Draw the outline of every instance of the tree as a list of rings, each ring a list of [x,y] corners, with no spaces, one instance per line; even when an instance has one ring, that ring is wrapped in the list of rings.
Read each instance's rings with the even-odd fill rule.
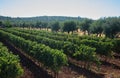
[[[56,32],[59,31],[60,27],[59,22],[54,22],[56,23],[53,23],[51,28],[53,32],[54,31]]]
[[[38,28],[40,28],[41,30],[42,26],[42,22],[36,22],[36,23],[35,27]]]
[[[42,28],[47,28],[48,27],[48,23],[46,22],[42,22]]]
[[[22,28],[25,28],[26,27],[26,23],[24,21],[21,25]]]
[[[113,17],[115,18],[108,18],[106,19],[106,23],[104,25],[104,33],[107,37],[114,38],[115,38],[118,33],[120,33],[120,18]]]
[[[99,20],[94,21],[91,25],[89,29],[90,33],[97,34],[97,36],[100,35],[100,37],[103,31],[103,27],[104,21],[103,19],[99,19]]]
[[[84,33],[84,35],[86,31],[87,31],[89,35],[89,29],[90,25],[92,22],[92,20],[90,19],[85,19],[84,21],[80,23],[80,28]]]
[[[3,27],[3,24],[1,20],[0,23],[0,27]]]
[[[38,20],[34,26],[37,28],[41,28],[39,29],[43,28],[47,28],[48,24],[47,22],[40,22],[42,21],[39,22]]]
[[[76,23],[73,21],[68,21],[64,23],[63,29],[64,33],[65,31],[69,33],[71,30],[73,34],[74,29],[75,31],[76,29]]]
[[[4,25],[6,25],[4,26],[8,28],[12,27],[12,26],[11,22],[7,20],[7,22],[6,20]]]
[[[0,26],[2,26],[2,21],[0,21]]]

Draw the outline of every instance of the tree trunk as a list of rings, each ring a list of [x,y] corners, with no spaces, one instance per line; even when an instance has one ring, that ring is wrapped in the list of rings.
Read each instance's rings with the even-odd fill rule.
[[[73,35],[73,30],[72,33]]]
[[[48,27],[47,30],[48,32]]]
[[[90,32],[88,30],[88,35],[90,35]]]
[[[84,30],[83,34],[85,35],[86,32]]]
[[[69,30],[68,33],[69,35]]]
[[[99,36],[100,38],[102,34],[100,32]]]
[[[98,32],[96,36],[98,37],[99,33],[98,35]]]
[[[58,78],[58,72],[54,71],[54,75],[53,76],[54,78]]]

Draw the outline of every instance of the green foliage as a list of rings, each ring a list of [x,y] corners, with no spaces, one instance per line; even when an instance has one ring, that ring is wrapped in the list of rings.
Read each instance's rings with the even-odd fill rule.
[[[92,64],[92,63],[96,63],[99,67],[100,63],[100,62],[96,54],[98,54],[103,55],[108,57],[112,57],[113,51],[118,50],[114,48],[116,47],[115,46],[119,47],[119,41],[116,41],[109,38],[104,38],[93,36],[79,36],[67,34],[56,32],[51,32],[39,30],[34,30],[18,29],[14,29],[10,28],[12,29],[2,29],[5,31],[13,34],[17,36],[16,39],[15,39],[12,41],[15,45],[21,48],[31,56],[35,58],[41,62],[43,63],[43,65],[53,70],[54,71],[59,71],[62,66],[67,64],[64,63],[68,61],[64,59],[68,57],[60,53],[64,53],[63,52],[66,54],[70,57],[78,60],[85,61],[88,66]],[[0,34],[2,37],[8,39],[5,35],[1,34]],[[63,56],[65,57],[59,57],[60,56],[58,55]],[[56,55],[52,54],[55,53]],[[9,36],[11,34],[7,35]],[[61,63],[59,62],[60,60],[61,62]],[[10,37],[12,38],[11,35]],[[48,58],[43,58],[46,57]],[[19,36],[21,37],[18,37]],[[17,43],[19,44],[16,44]],[[59,50],[56,50],[57,49]],[[49,52],[51,53],[48,53]]]
[[[73,20],[71,21],[78,21],[78,22],[83,20],[86,18],[77,17],[73,17],[59,16],[43,16],[33,17],[23,18],[25,17],[21,18],[23,17],[19,18],[21,17],[16,18],[10,17],[0,16],[0,20],[4,21],[9,20],[13,23],[17,24],[18,25],[24,23],[22,22],[29,23],[33,23],[34,25],[37,21],[40,22],[38,21],[50,23],[51,22],[57,21],[61,22]]]
[[[120,31],[120,18],[106,18],[106,21],[104,25],[104,32],[106,36],[111,38],[115,38],[116,36]]]
[[[0,78],[16,78],[22,75],[23,74],[23,70],[20,65],[20,61],[18,57],[19,56],[16,56],[9,52],[7,48],[6,47],[1,44],[3,43],[0,43]]]
[[[78,49],[78,46],[72,43],[73,44],[70,43],[68,43],[64,45],[63,50],[67,55],[72,56],[73,56],[74,52],[75,54]]]
[[[25,39],[30,39],[30,40],[34,41],[34,40],[37,41],[37,42],[45,44],[45,45],[49,45],[49,47],[55,48],[54,49],[62,49],[66,55],[67,54],[68,56],[70,56],[70,57],[74,57],[74,53],[75,53],[79,51],[79,46],[73,43],[73,42],[76,41],[76,39],[74,41],[71,38],[68,37],[71,40],[71,42],[68,42],[66,41],[67,42],[59,41],[59,40],[52,40],[53,39],[45,38],[43,35],[41,39],[39,37],[41,37],[41,36],[37,36],[35,35],[36,36],[32,35],[32,34],[36,34],[40,32],[36,32],[34,31],[34,33],[32,33],[32,30],[28,30],[31,31],[31,32],[26,31],[25,29],[24,31],[23,30],[20,32],[19,33],[16,30],[13,31],[12,30],[9,30],[9,32],[24,37]],[[36,58],[40,58],[39,53],[42,54],[38,51],[39,53],[35,53],[35,52],[37,52],[37,51],[31,51],[31,54],[34,55],[34,53],[38,55],[35,55],[36,56]],[[25,33],[21,33],[26,31],[27,32],[25,36]],[[49,61],[47,63],[51,64],[51,62]],[[27,33],[32,33],[32,34],[27,34]],[[37,46],[42,48],[42,46]],[[36,50],[39,50],[37,47]],[[52,60],[52,57],[49,60]],[[93,61],[93,62],[96,62],[96,61]],[[7,29],[5,31],[7,31]],[[77,41],[79,41],[79,39]],[[29,35],[29,38],[28,35]],[[77,43],[77,42],[74,42]],[[41,32],[42,33],[42,32]],[[18,34],[17,34],[18,33]],[[48,33],[47,33],[48,34]],[[57,33],[56,33],[57,34]],[[52,35],[51,35],[52,36]],[[72,43],[71,43],[72,42]],[[35,45],[34,45],[35,46]],[[44,56],[45,57],[45,56]],[[43,58],[43,57],[42,57]],[[77,59],[77,58],[76,58]],[[98,63],[99,63],[99,62]]]
[[[0,34],[1,35],[3,34],[4,36],[4,38],[1,36],[1,38],[6,39],[13,43],[14,45],[22,49],[23,50],[32,57],[36,59],[42,63],[43,63],[43,65],[55,71],[59,71],[59,70],[62,66],[67,64],[67,58],[65,54],[61,51],[59,50],[49,48],[51,47],[46,46],[43,44],[39,44],[36,42],[31,41],[29,40],[25,40],[24,38],[17,36],[14,35],[3,31],[1,29]]]
[[[70,42],[65,41],[67,42],[52,39],[47,38],[42,36],[37,35],[33,35],[29,33],[33,33],[31,32],[28,33],[30,34],[26,33],[22,33],[25,31],[19,32],[15,30],[9,29],[8,29],[3,30],[13,34],[23,37],[23,38],[38,42],[39,43],[45,44],[46,45],[54,49],[62,50],[61,49],[63,50],[65,54],[67,54],[71,56],[74,54],[72,53],[75,53],[78,47],[78,46]],[[35,32],[38,33],[40,32]],[[27,45],[29,45],[28,43]]]
[[[96,48],[96,52],[99,54],[107,56],[112,56],[112,50],[113,46],[112,42],[104,42],[91,40],[84,39],[80,41],[82,45],[83,44],[86,44],[84,45],[90,46]]]
[[[60,27],[59,22],[54,22],[56,23],[53,23],[51,27],[52,31],[57,31],[55,32],[59,31]]]
[[[120,39],[113,39],[113,45],[114,43],[113,51],[118,52],[116,53],[120,53]]]
[[[3,25],[3,22],[1,20],[0,22],[0,27],[4,26]]]
[[[91,25],[89,29],[90,31],[90,33],[97,34],[97,35],[100,34],[101,35],[103,31],[103,26],[104,20],[100,19],[95,21],[91,24]]]
[[[12,25],[10,21],[5,21],[4,25],[7,29],[8,28],[12,27]]]
[[[76,30],[76,23],[73,21],[68,21],[64,23],[63,30],[64,32],[68,32],[69,34],[70,31],[74,32],[72,31]]]
[[[101,36],[101,32],[103,35],[103,33],[107,36],[105,37],[113,38],[118,37],[120,33],[120,17],[113,17],[103,18],[96,20],[89,19],[85,18],[75,17],[69,17],[53,16],[43,16],[39,17],[25,18],[15,18],[0,16],[0,21],[4,22],[3,23],[3,26],[8,28],[11,27],[21,27],[36,28],[47,28],[48,31],[48,28],[53,27],[52,29],[53,31],[55,27],[55,32],[57,29],[57,31],[61,28],[63,28],[59,31],[69,32],[68,33],[72,31],[72,32],[76,30],[76,28],[77,30],[79,25],[80,29],[81,30],[85,33],[84,34],[88,33],[88,35],[91,34],[96,34]],[[52,24],[50,23],[55,22],[57,21],[61,24],[60,25],[59,24],[60,28],[56,25],[56,27],[51,26]],[[72,22],[74,21],[74,23],[70,23]],[[66,21],[68,22],[65,22]]]
[[[89,29],[90,25],[92,22],[92,20],[90,19],[85,19],[84,21],[80,23],[80,30],[83,30],[81,31],[86,32],[86,30],[89,34]]]
[[[111,54],[112,50],[110,49],[113,47],[113,43],[112,43],[111,39],[107,38],[103,38],[91,36],[81,36],[79,37],[70,35],[69,37],[69,35],[65,35],[57,33],[54,34],[54,33],[39,31],[27,30],[28,31],[24,30],[19,30],[20,32],[16,32],[15,34],[15,29],[12,31],[12,29],[8,30],[11,32],[14,32],[13,34],[14,34],[24,37],[25,39],[29,39],[33,41],[38,41],[36,42],[42,43],[51,47],[52,48],[61,50],[59,49],[62,49],[66,54],[71,55],[73,55],[71,54],[77,51],[75,50],[79,47],[76,47],[82,44],[88,45],[92,47],[95,47],[96,48],[96,52],[97,52],[102,55],[106,55],[107,57],[107,53],[105,52],[108,52],[108,54]],[[24,33],[20,33],[22,32],[26,32]],[[105,48],[108,47],[107,49]],[[6,28],[5,30],[7,30]],[[17,33],[19,34],[16,34]],[[32,35],[33,34],[35,35]]]
[[[80,45],[79,49],[75,54],[74,52],[74,57],[78,60],[79,60],[91,63],[97,63],[95,64],[100,65],[100,61],[97,57],[95,52],[95,48],[92,48],[88,46],[84,45]]]

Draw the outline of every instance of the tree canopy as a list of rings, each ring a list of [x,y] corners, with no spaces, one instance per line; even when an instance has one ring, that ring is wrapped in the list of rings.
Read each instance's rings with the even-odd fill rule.
[[[113,17],[115,18],[107,18],[105,23],[104,24],[104,33],[107,37],[114,38],[115,38],[118,33],[120,33],[120,18],[119,18]]]
[[[89,29],[90,25],[92,22],[92,20],[90,19],[85,19],[84,21],[80,23],[80,28],[85,34],[86,30],[89,34]]]
[[[89,29],[90,31],[90,33],[97,34],[97,36],[100,35],[100,37],[103,31],[103,26],[104,20],[100,19],[95,21],[91,24],[91,25]]]
[[[64,23],[63,30],[64,32],[68,32],[69,33],[70,31],[74,32],[72,31],[76,30],[77,26],[76,28],[76,23],[73,21],[68,21]]]
[[[52,31],[57,31],[55,32],[59,31],[60,27],[59,22],[54,22],[56,23],[53,23],[51,27]]]

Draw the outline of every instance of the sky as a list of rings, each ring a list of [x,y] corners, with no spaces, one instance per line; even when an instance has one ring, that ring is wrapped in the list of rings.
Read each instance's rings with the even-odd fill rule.
[[[120,16],[120,0],[0,0],[0,15],[4,16],[19,17],[26,17],[43,16],[67,16],[76,17],[80,16],[81,17],[85,17],[95,19],[99,19],[97,18],[112,16],[110,17],[116,16]]]

